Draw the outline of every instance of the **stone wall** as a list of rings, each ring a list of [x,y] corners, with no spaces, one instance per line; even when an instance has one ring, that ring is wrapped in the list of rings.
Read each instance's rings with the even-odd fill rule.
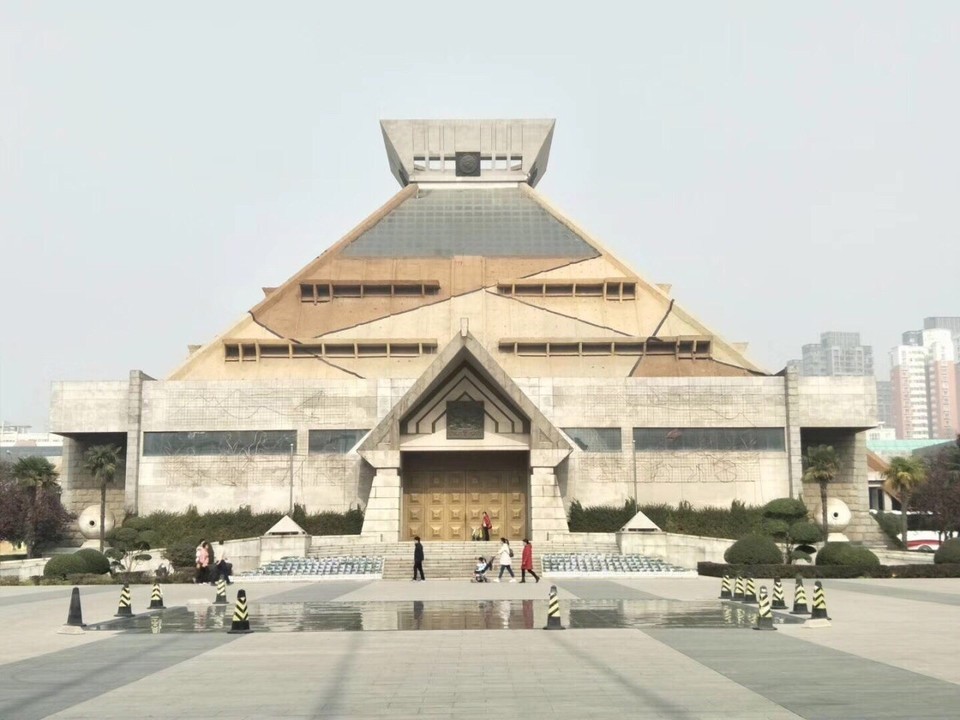
[[[618,503],[637,495],[641,502],[689,502],[695,505],[728,505],[734,498],[754,505],[798,491],[796,444],[797,427],[840,428],[855,443],[856,429],[871,422],[877,401],[861,378],[793,378],[773,377],[713,378],[517,378],[518,386],[556,427],[617,427],[621,433],[620,452],[601,453],[576,450],[556,468],[557,485],[566,504],[575,498],[585,504]],[[368,501],[375,470],[355,454],[315,454],[308,452],[309,429],[373,428],[414,384],[412,379],[374,379],[255,381],[153,381],[136,373],[125,383],[57,383],[52,414],[57,433],[97,426],[127,430],[136,418],[129,404],[141,397],[141,431],[296,430],[297,436],[293,473],[294,501],[312,511],[327,509],[342,511]],[[182,509],[193,503],[201,511],[249,505],[255,510],[288,508],[291,477],[288,455],[238,455],[222,456],[147,456],[137,462],[138,492],[126,492],[141,513]],[[633,427],[785,428],[788,441],[785,451],[702,451],[633,452]],[[849,487],[836,489],[855,511],[867,503],[865,467],[860,473],[862,443],[847,447]],[[69,460],[67,494],[74,509],[90,504],[94,488],[65,448],[65,462]],[[111,493],[111,506],[124,502],[114,494],[124,486],[122,477]]]

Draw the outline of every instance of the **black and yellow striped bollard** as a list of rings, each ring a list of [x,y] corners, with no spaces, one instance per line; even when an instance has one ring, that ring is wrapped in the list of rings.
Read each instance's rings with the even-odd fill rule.
[[[131,617],[133,614],[131,604],[131,593],[128,585],[124,584],[122,588],[118,609],[114,617]]]
[[[246,594],[244,590],[237,591],[237,597],[234,614],[233,613],[231,629],[227,633],[234,634],[241,634],[252,633],[250,626],[246,601]]]
[[[223,605],[227,604],[226,587],[226,582],[222,577],[217,580],[216,587],[216,597],[214,603],[216,605]]]
[[[162,593],[159,583],[155,582],[152,588],[150,604],[148,609],[165,609]]]
[[[821,581],[816,581],[812,599],[812,604],[811,619],[830,619],[827,614],[827,611],[824,592]]]
[[[783,586],[779,577],[774,579],[772,603],[772,609],[786,609],[787,607],[785,601]]]
[[[722,599],[732,599],[731,584],[731,580],[728,574],[724,574],[722,579],[721,590],[719,598]]]
[[[561,623],[559,603],[557,595],[557,587],[552,585],[549,592],[548,605],[548,621],[545,630],[562,630],[564,629]]]
[[[735,586],[732,600],[743,600],[744,596],[744,580],[742,576],[738,574],[735,581]]]
[[[806,594],[802,578],[803,577],[797,576],[795,583],[794,604],[791,614],[800,615],[808,614],[808,610]]]
[[[768,595],[766,586],[761,586],[759,593],[758,612],[756,622],[754,629],[759,630],[775,630],[773,623],[773,614],[771,608],[771,603]]]
[[[746,580],[746,586],[744,594],[743,602],[751,604],[755,604],[757,602],[756,587],[755,581],[752,576],[748,576]]]

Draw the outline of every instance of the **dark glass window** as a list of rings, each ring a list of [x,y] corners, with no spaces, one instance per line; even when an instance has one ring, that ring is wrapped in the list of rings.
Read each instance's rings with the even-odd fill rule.
[[[638,451],[785,451],[784,428],[634,428],[634,447]]]
[[[608,453],[621,451],[621,433],[620,428],[563,428],[563,430],[578,446],[582,450],[590,452],[603,452]]]
[[[264,431],[250,431],[150,432],[144,432],[143,451],[144,456],[193,455],[201,456],[261,454],[266,455],[289,454],[291,444],[296,445],[296,430]]]
[[[309,453],[314,454],[319,453],[342,454],[347,452],[358,443],[369,430],[363,429],[337,429],[333,430],[309,430]]]

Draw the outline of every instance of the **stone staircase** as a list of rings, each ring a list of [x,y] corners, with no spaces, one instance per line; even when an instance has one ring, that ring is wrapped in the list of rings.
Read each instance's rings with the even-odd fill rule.
[[[470,579],[479,555],[488,558],[497,552],[500,541],[479,542],[433,542],[423,543],[425,555],[424,570],[427,579]],[[353,545],[330,545],[311,548],[308,556],[317,558],[360,555],[383,558],[383,579],[412,579],[414,542],[399,542],[394,543],[365,543]],[[521,543],[514,547],[514,570],[519,577],[520,556],[522,547]],[[539,574],[541,564],[535,556],[534,566]]]

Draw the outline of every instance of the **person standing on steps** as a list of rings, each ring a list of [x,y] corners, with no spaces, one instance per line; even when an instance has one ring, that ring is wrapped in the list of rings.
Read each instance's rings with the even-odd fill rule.
[[[419,536],[415,536],[414,555],[413,580],[416,581],[418,572],[419,572],[419,580],[425,580],[423,569],[424,554],[424,550]]]
[[[498,558],[500,565],[498,580],[499,583],[502,579],[504,570],[508,571],[511,577],[510,583],[515,583],[516,581],[512,566],[513,551],[510,547],[509,542],[506,538],[501,538],[501,545],[498,554]]]
[[[521,557],[521,583],[526,583],[525,576],[528,571],[532,575],[538,584],[540,578],[533,569],[532,546],[529,539],[523,539],[524,545]]]
[[[489,515],[487,511],[484,511],[482,518],[482,533],[484,541],[490,541],[490,531],[492,527],[492,522]]]

